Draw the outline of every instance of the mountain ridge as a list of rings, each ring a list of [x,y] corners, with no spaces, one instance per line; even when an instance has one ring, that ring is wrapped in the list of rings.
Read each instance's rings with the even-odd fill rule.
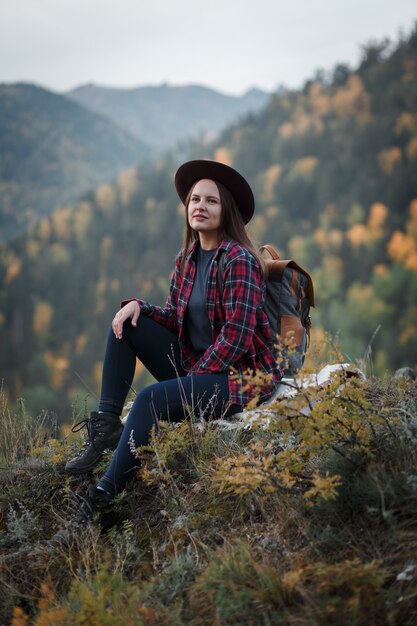
[[[139,162],[149,154],[149,148],[140,140],[132,137],[122,128],[117,126],[105,117],[91,112],[69,98],[29,83],[0,83],[0,142],[1,148],[0,171],[0,216],[2,224],[2,238],[7,240],[25,230],[29,224],[50,213],[53,208],[73,202],[89,189],[114,178],[118,173]]]
[[[66,96],[93,110],[100,112],[119,124],[136,136],[142,137],[148,144],[153,146],[157,155],[176,144],[201,135],[218,133],[239,117],[260,110],[267,102],[272,94],[256,88],[250,89],[241,96],[229,95],[208,87],[196,84],[173,86],[167,83],[127,88],[117,88],[101,86],[91,82],[66,92]]]
[[[175,88],[168,86],[136,88],[132,90],[147,104],[138,126],[138,107],[131,102],[132,89],[93,88],[94,94],[105,93],[107,98],[126,101],[122,106],[124,114],[108,115],[108,111],[101,111],[81,100],[90,100],[88,85],[80,88],[85,97],[71,97],[32,83],[0,83],[0,211],[1,231],[0,240],[7,241],[19,235],[34,223],[51,212],[54,208],[75,202],[85,193],[101,184],[114,180],[123,170],[140,165],[143,159],[162,154],[165,149],[171,149],[181,136],[183,142],[191,141],[192,136],[204,135],[212,137],[229,121],[237,121],[237,116],[258,109],[269,97],[267,93],[256,89],[248,90],[246,100],[236,96],[226,96],[208,88],[197,86],[187,86]],[[196,123],[196,119],[203,120],[201,127]],[[203,112],[201,100],[207,101]]]

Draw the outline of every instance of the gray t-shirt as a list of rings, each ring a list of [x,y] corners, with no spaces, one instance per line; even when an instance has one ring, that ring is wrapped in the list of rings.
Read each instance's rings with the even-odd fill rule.
[[[206,294],[207,284],[210,266],[217,249],[209,250],[204,250],[198,245],[196,260],[196,273],[193,288],[188,303],[185,318],[189,341],[197,357],[200,358],[205,351],[207,347],[213,343],[212,331],[210,322],[207,311]]]

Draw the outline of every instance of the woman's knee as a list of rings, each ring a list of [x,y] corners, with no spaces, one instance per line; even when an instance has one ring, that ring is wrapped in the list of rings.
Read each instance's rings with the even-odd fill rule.
[[[123,325],[122,339],[116,339],[116,341],[125,341],[132,350],[136,352],[142,347],[146,347],[152,339],[156,337],[159,329],[159,325],[151,319],[146,316],[139,316],[136,327],[131,324],[131,319],[126,320]]]
[[[154,383],[142,389],[138,394],[134,404],[137,404],[138,411],[150,410],[151,412],[160,411],[164,404],[168,405],[168,399],[164,391],[164,385],[160,383]]]
[[[149,421],[156,424],[159,419],[165,420],[169,418],[170,413],[177,414],[177,406],[178,402],[168,390],[165,381],[152,384],[142,389],[137,395],[133,405],[132,410],[138,419],[142,421],[142,415]]]
[[[141,407],[149,405],[152,400],[154,393],[154,388],[158,385],[152,384],[140,390],[137,395],[134,402],[134,406]]]
[[[140,390],[137,394],[129,413],[127,425],[134,426],[135,423],[146,420],[148,416],[152,416],[152,405],[154,401],[154,389],[158,384],[154,384]]]

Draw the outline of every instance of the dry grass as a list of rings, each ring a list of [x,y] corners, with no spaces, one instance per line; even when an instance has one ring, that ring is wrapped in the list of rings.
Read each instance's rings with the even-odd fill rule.
[[[253,472],[244,477],[246,490],[232,489],[221,492],[213,478],[218,464],[243,455],[259,469],[261,444],[265,446],[265,458],[275,452],[267,447],[276,440],[275,428],[227,431],[202,423],[163,428],[149,450],[141,450],[142,469],[139,477],[116,502],[116,526],[104,536],[93,526],[78,545],[66,550],[51,550],[46,541],[67,515],[66,508],[74,492],[83,492],[89,478],[64,478],[52,452],[45,455],[42,468],[20,462],[21,473],[2,475],[3,503],[8,504],[1,517],[1,579],[5,592],[0,610],[0,622],[21,625],[76,624],[173,626],[252,625],[337,625],[378,626],[415,623],[417,618],[417,562],[413,557],[417,548],[417,446],[413,431],[417,413],[417,390],[414,382],[372,380],[366,388],[366,398],[379,418],[365,445],[342,456],[328,445],[317,458],[313,470],[340,476],[341,484],[335,498],[317,498],[310,504],[302,493],[308,487],[306,477],[293,489],[265,489],[265,483],[255,481],[250,489]],[[294,407],[282,403],[279,415]],[[250,462],[239,465],[245,473]],[[330,397],[322,405],[332,406]]]
[[[27,458],[33,458],[35,450],[43,446],[48,438],[54,433],[56,434],[56,426],[54,418],[45,411],[35,420],[27,413],[23,399],[19,400],[17,410],[13,412],[9,409],[6,394],[2,385],[0,391],[0,465],[11,466],[15,465]]]

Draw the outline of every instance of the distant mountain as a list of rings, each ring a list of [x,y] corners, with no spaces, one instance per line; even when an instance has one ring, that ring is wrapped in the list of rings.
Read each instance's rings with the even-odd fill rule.
[[[108,88],[92,84],[88,84],[77,88],[67,93],[68,97],[85,106],[106,116],[123,127],[129,132],[142,139],[158,153],[172,147],[179,142],[200,136],[212,137],[239,118],[250,113],[259,111],[272,95],[258,89],[251,89],[241,96],[227,95],[206,87],[196,85],[182,86],[172,86],[165,84],[158,86],[150,86],[127,89]]]
[[[6,240],[18,234],[41,216],[49,214],[54,207],[73,202],[84,192],[106,181],[114,179],[119,172],[141,161],[150,151],[140,139],[130,135],[106,117],[86,109],[70,99],[34,85],[33,84],[0,84],[0,239]]]

